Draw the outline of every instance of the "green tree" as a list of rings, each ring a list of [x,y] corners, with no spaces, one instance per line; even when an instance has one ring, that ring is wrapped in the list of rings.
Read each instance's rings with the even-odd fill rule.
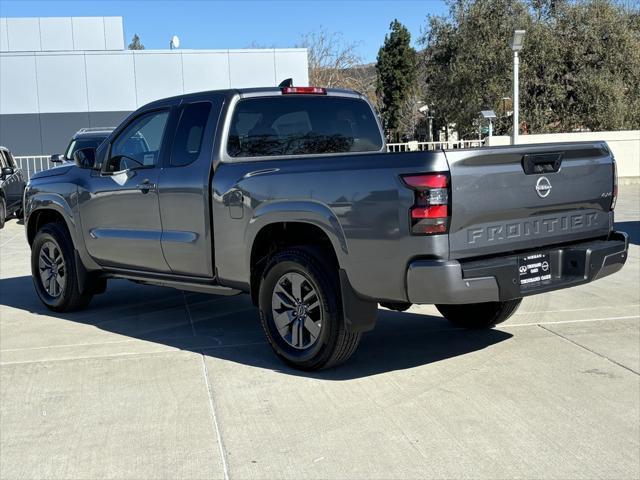
[[[422,64],[425,71],[425,97],[429,104],[433,104],[437,123],[444,125],[455,124],[461,136],[469,138],[478,134],[476,124],[481,109],[492,109],[504,116],[505,104],[502,99],[511,96],[511,75],[512,55],[508,45],[514,29],[528,29],[530,21],[528,10],[521,0],[481,0],[475,1],[461,0],[450,4],[450,16],[446,18],[432,16],[428,18],[428,27],[420,42],[424,47]],[[507,129],[508,121],[502,117],[496,125],[497,134]]]
[[[385,36],[384,44],[379,50],[377,58],[376,69],[377,76],[376,89],[380,104],[381,114],[386,131],[390,138],[397,139],[403,134],[413,135],[414,132],[403,132],[401,126],[403,117],[414,114],[411,110],[416,105],[408,105],[409,99],[415,96],[417,72],[416,57],[416,51],[411,45],[411,37],[409,32],[399,21],[395,20],[390,25],[390,33]]]
[[[131,42],[128,46],[129,51],[130,50],[144,50],[145,48],[143,44],[142,44],[138,35],[134,34]]]
[[[481,109],[494,109],[500,117],[496,126],[496,134],[508,134],[511,129],[512,53],[508,45],[514,29],[519,28],[527,30],[524,47],[521,53],[520,94],[522,128],[531,133],[569,131],[583,129],[595,130],[640,128],[640,33],[639,11],[637,7],[624,6],[612,0],[588,0],[581,2],[560,0],[477,0],[456,0],[451,3],[448,17],[429,17],[426,32],[421,38],[426,100],[434,105],[438,124],[455,124],[462,137],[476,135],[474,123]]]

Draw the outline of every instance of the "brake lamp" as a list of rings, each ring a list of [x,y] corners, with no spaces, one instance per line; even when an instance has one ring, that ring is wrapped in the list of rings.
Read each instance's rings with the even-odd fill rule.
[[[447,233],[449,225],[449,177],[445,174],[421,174],[401,176],[403,182],[414,191],[414,203],[410,210],[411,233],[418,235],[427,235]]]
[[[612,158],[613,176],[613,184],[612,201],[610,209],[612,212],[615,208],[616,202],[617,202],[618,188],[618,180],[617,167],[616,163],[615,158]]]
[[[319,87],[296,87],[290,86],[282,88],[282,94],[309,94],[326,95],[326,89]]]

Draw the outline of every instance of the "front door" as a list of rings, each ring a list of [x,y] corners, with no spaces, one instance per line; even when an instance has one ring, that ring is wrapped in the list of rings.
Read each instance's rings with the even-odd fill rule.
[[[169,110],[164,109],[144,113],[132,120],[126,128],[115,137],[111,144],[109,156],[103,163],[101,171],[87,182],[88,194],[80,203],[82,228],[88,252],[100,265],[168,273],[169,269],[162,253],[161,242],[162,227],[160,217],[158,197],[158,182]]]

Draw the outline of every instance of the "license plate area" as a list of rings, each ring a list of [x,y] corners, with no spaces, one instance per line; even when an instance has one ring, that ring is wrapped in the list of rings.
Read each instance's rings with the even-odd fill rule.
[[[552,275],[552,270],[548,252],[539,252],[518,257],[519,277],[519,283],[522,288],[534,287],[551,281]]]

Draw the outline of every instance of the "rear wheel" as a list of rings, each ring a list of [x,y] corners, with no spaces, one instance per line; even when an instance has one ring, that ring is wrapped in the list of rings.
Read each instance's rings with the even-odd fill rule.
[[[84,309],[92,299],[92,294],[80,294],[76,273],[76,269],[71,240],[65,227],[58,223],[50,223],[44,225],[37,233],[33,242],[31,258],[32,275],[35,289],[40,299],[45,306],[53,311],[64,312]]]
[[[261,322],[268,340],[276,355],[289,365],[302,370],[317,370],[337,365],[344,362],[355,352],[361,337],[360,333],[347,332],[342,311],[339,282],[336,270],[328,265],[321,251],[307,247],[298,247],[285,250],[274,255],[270,260],[263,274],[259,294],[259,302]]]
[[[448,320],[455,325],[463,328],[476,329],[489,328],[503,322],[513,315],[521,303],[522,299],[515,299],[501,302],[491,302],[470,304],[452,305],[435,305],[439,312]]]

